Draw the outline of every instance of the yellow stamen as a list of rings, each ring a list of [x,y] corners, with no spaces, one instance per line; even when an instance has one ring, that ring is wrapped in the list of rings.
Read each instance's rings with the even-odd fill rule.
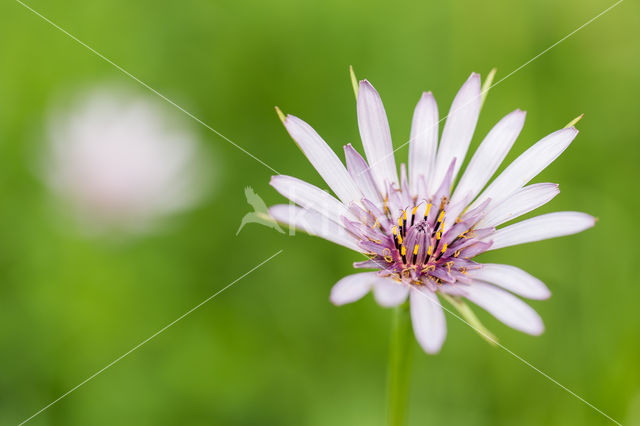
[[[404,245],[402,245],[401,250],[401,254],[402,256],[406,255],[406,249]]]
[[[445,252],[447,249],[447,243],[445,243],[442,248],[441,251],[441,253],[445,253]]]
[[[398,231],[398,229],[395,225],[392,229],[392,231],[394,236],[397,235]]]
[[[430,254],[431,256],[433,251],[433,247],[431,244],[428,248],[427,254],[430,256]]]
[[[437,221],[440,222],[442,222],[444,217],[445,212],[443,209],[440,214]]]
[[[431,203],[427,203],[427,205],[424,215],[425,220],[426,220],[429,213],[432,205]]]
[[[419,245],[417,243],[414,248],[413,254],[415,255],[413,256],[417,255],[419,249]]]
[[[383,253],[383,256],[386,262],[391,263],[393,260],[390,249],[386,248],[385,248],[382,253]]]

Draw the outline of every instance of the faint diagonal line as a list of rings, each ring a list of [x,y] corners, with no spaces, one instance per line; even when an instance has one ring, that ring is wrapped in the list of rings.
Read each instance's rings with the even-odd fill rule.
[[[117,358],[59,397],[26,419],[21,422],[18,426],[25,424],[61,400],[66,397],[91,380],[136,350],[187,316],[241,280],[270,261],[284,251],[280,250],[268,258],[257,265],[233,281],[223,288],[207,298],[203,301],[192,308],[179,317],[162,328]]]
[[[250,152],[207,124],[197,117],[164,95],[123,68],[90,46],[73,35],[20,0],[15,1],[24,7],[57,29],[111,65],[127,76],[135,81],[173,106],[226,141],[267,168],[277,174],[281,174],[278,171]]]
[[[439,124],[446,119],[453,113],[463,108],[468,105],[476,99],[480,98],[492,88],[496,86],[528,65],[558,45],[602,16],[623,2],[625,0],[619,0],[583,24],[532,58],[521,65],[501,79],[496,82],[480,93],[480,94],[454,110],[449,112],[446,116],[441,119],[430,128],[425,130],[419,134],[423,134]],[[392,155],[400,149],[415,140],[415,136],[413,139],[410,139],[389,153],[378,159],[369,165],[369,170],[376,164]]]
[[[592,409],[619,426],[623,425],[592,404],[550,376],[533,365],[529,362],[506,347],[500,343],[492,336],[474,326],[461,317],[457,314],[441,304],[441,303],[433,301],[421,292],[418,293],[431,303],[435,305],[438,305],[444,310],[473,329],[485,338],[501,348],[514,357],[565,391],[585,404]]]

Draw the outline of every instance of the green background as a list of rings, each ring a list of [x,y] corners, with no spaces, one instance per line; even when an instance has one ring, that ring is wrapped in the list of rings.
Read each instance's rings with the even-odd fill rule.
[[[16,2],[5,1],[0,8],[0,424],[17,424],[276,252],[284,252],[29,422],[34,425],[381,425],[385,423],[385,384],[391,311],[378,307],[371,297],[339,309],[327,302],[330,288],[360,258],[348,250],[306,235],[291,237],[251,224],[234,236],[242,216],[250,210],[242,190],[249,185],[270,205],[284,201],[268,184],[272,172],[196,122],[190,123],[207,146],[215,180],[202,205],[175,217],[161,232],[141,237],[87,238],[34,172],[34,159],[44,147],[43,124],[53,98],[95,83],[118,83],[154,100],[156,96]],[[353,63],[359,78],[368,78],[383,96],[396,146],[408,139],[412,111],[422,90],[433,90],[443,117],[456,91],[473,70],[485,75],[495,65],[501,79],[614,3],[605,0],[513,2],[458,0],[443,2],[254,1],[32,1],[28,4],[279,171],[324,185],[283,129],[274,112],[274,104],[310,122],[337,152],[346,141],[360,147],[348,66]],[[491,89],[471,149],[502,116],[518,107],[528,111],[526,125],[507,160],[511,160],[534,142],[584,112],[579,135],[568,151],[534,181],[560,182],[562,193],[541,211],[583,210],[600,218],[595,228],[579,235],[496,251],[482,256],[482,260],[517,265],[542,279],[554,294],[550,300],[530,302],[543,317],[547,330],[538,338],[511,330],[477,308],[478,315],[508,348],[623,424],[640,424],[640,288],[637,277],[640,140],[640,6],[627,0]],[[523,425],[612,424],[601,415],[502,349],[489,346],[462,322],[448,316],[448,337],[440,355],[427,356],[414,344],[410,425]],[[398,151],[397,160],[406,159],[407,147]],[[174,108],[176,118],[190,119]]]

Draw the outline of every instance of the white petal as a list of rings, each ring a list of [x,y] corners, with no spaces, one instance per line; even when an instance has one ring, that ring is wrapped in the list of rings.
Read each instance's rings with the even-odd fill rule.
[[[410,304],[412,323],[415,335],[418,342],[425,352],[430,353],[438,353],[444,341],[446,336],[446,325],[444,313],[436,295],[432,292],[425,288],[412,287],[410,293]]]
[[[409,293],[409,287],[401,283],[388,278],[379,277],[375,282],[373,286],[373,290],[375,299],[382,307],[392,307],[400,305],[406,300]]]
[[[544,325],[539,315],[529,306],[524,302],[511,294],[488,284],[478,282],[474,282],[467,289],[467,299],[478,305],[486,310],[496,318],[505,324],[513,328],[532,335],[540,335],[544,330]]]
[[[281,205],[272,206],[269,210],[269,214],[277,221],[293,228],[301,230],[311,235],[318,236],[335,243],[362,253],[365,251],[358,246],[356,238],[342,227],[316,212],[308,210],[292,205]]]
[[[510,265],[490,264],[483,264],[481,268],[468,271],[468,276],[473,279],[490,283],[501,287],[523,297],[531,299],[545,299],[549,298],[551,294],[549,290],[543,282],[521,269]]]
[[[361,195],[355,183],[338,157],[320,136],[316,133],[314,129],[305,122],[294,116],[288,115],[285,120],[284,124],[291,136],[315,168],[332,190],[344,204],[349,205],[350,202],[359,200]]]
[[[502,162],[520,133],[524,125],[526,113],[518,109],[509,114],[499,121],[491,130],[484,139],[474,154],[459,183],[452,198],[452,203],[459,201],[468,195],[473,200],[479,193],[493,175]]]
[[[337,306],[354,302],[365,296],[371,288],[374,281],[379,278],[375,272],[365,272],[347,276],[338,281],[332,288],[330,296],[330,301]]]
[[[514,194],[494,207],[490,207],[486,215],[478,223],[477,228],[495,227],[503,223],[507,222],[538,208],[551,200],[560,192],[557,184],[549,183],[540,183],[527,186],[519,190]]]
[[[365,197],[374,204],[382,202],[383,198],[378,190],[377,185],[370,170],[368,165],[362,156],[349,144],[344,146],[347,169],[364,196]]]
[[[381,193],[386,193],[387,184],[392,183],[398,186],[398,179],[389,127],[386,113],[379,94],[367,80],[361,80],[359,87],[357,105],[358,124],[363,145],[369,165]]]
[[[409,157],[409,167],[411,192],[421,198],[426,198],[429,194],[418,194],[419,186],[419,176],[423,176],[427,182],[431,182],[430,175],[433,169],[437,147],[439,125],[438,110],[436,102],[431,92],[425,92],[421,97],[414,111],[410,138]]]
[[[271,177],[270,184],[281,194],[295,203],[307,209],[314,210],[342,227],[343,223],[341,217],[344,216],[348,218],[355,219],[350,211],[338,200],[326,192],[308,183],[294,177],[280,175]]]
[[[463,162],[477,123],[481,104],[481,83],[479,74],[473,72],[457,94],[451,106],[443,131],[437,155],[435,172],[432,176],[433,183],[429,189],[434,190],[439,187],[452,161],[456,159],[453,176],[454,180]]]
[[[519,222],[498,230],[493,234],[483,239],[493,242],[489,250],[491,250],[536,241],[562,236],[574,234],[594,226],[595,222],[595,218],[587,214],[579,212],[556,212],[539,216]]]
[[[569,145],[578,134],[578,130],[572,127],[559,130],[547,136],[528,149],[509,165],[489,186],[478,198],[469,209],[475,208],[487,199],[491,198],[491,205],[495,205],[500,202],[509,197],[536,176],[558,157]]]

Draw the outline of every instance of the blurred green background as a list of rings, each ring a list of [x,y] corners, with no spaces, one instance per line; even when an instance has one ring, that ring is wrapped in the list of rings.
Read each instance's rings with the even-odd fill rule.
[[[193,128],[210,148],[210,164],[218,168],[212,192],[199,207],[176,216],[162,232],[134,238],[88,238],[63,209],[53,208],[52,196],[33,170],[34,159],[44,145],[44,120],[52,98],[94,83],[116,82],[153,99],[154,95],[16,2],[6,1],[0,8],[0,424],[17,424],[281,248],[283,253],[28,423],[35,425],[385,425],[385,381],[391,311],[378,307],[371,297],[340,309],[328,303],[329,290],[359,256],[325,241],[302,235],[293,238],[253,224],[234,236],[243,215],[250,210],[242,190],[249,185],[270,205],[284,201],[268,184],[272,172],[195,122]],[[51,2],[30,0],[29,5],[278,170],[325,186],[283,129],[273,110],[274,104],[310,122],[337,152],[346,141],[360,147],[348,66],[373,83],[383,96],[396,146],[408,139],[411,114],[422,90],[433,90],[443,117],[456,91],[472,70],[485,76],[494,65],[503,77],[614,3],[605,0],[515,2],[456,0],[447,2],[233,1],[132,2],[113,0]],[[472,150],[497,120],[517,107],[529,111],[525,127],[507,160],[583,112],[580,135],[564,155],[535,180],[560,182],[562,193],[542,211],[581,209],[600,218],[596,227],[584,234],[487,253],[481,260],[514,264],[541,278],[553,292],[551,300],[531,303],[543,317],[547,331],[538,339],[513,331],[477,308],[478,315],[509,349],[624,424],[640,424],[640,289],[637,278],[640,140],[640,6],[627,0],[492,89],[481,115]],[[608,420],[503,350],[489,346],[467,326],[449,316],[447,340],[440,355],[427,356],[415,345],[410,414],[410,425],[605,425]],[[397,160],[406,158],[406,147],[398,152]]]

